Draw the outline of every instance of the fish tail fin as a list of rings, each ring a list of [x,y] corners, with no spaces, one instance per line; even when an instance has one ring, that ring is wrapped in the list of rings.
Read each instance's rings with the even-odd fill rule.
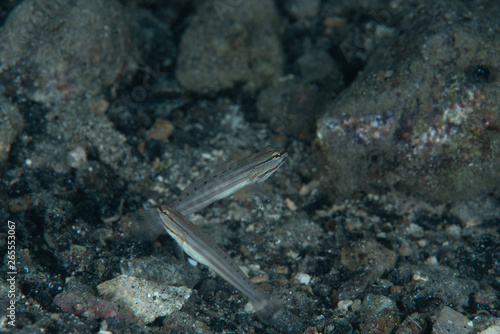
[[[284,333],[288,333],[292,334],[299,333],[303,333],[305,327],[299,319],[290,312],[283,307],[281,302],[271,296],[268,300],[257,307],[256,313],[259,318],[265,325],[274,327],[276,329]]]

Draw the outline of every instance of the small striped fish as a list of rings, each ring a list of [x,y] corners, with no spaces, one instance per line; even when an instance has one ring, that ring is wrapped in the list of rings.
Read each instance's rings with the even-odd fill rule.
[[[268,148],[260,152],[251,155],[239,161],[227,163],[215,169],[212,174],[189,185],[171,205],[182,214],[186,216],[202,209],[214,202],[229,196],[247,185],[264,181],[270,176],[286,161],[287,153],[283,148]]]
[[[222,277],[245,295],[254,306],[256,312],[260,320],[267,325],[274,325],[283,312],[281,306],[277,304],[272,300],[271,296],[264,292],[255,288],[239,267],[230,257],[227,253],[220,248],[199,228],[172,207],[167,205],[162,205],[160,207],[139,212],[135,217],[138,223],[147,228],[157,231],[159,227],[165,229],[175,241],[179,244],[183,251],[196,261],[206,265]]]
[[[274,327],[284,333],[303,333],[304,326],[296,317],[286,310],[268,294],[258,289],[252,284],[234,261],[206,235],[183,215],[195,212],[218,200],[226,197],[249,184],[263,181],[275,172],[287,158],[287,152],[283,149],[274,149],[270,148],[249,156],[238,162],[232,162],[218,168],[209,176],[188,186],[172,206],[164,205],[157,208],[138,212],[135,219],[138,235],[150,239],[155,238],[160,234],[165,231],[179,244],[183,251],[196,261],[206,265],[244,294],[254,306],[257,315],[264,324]]]

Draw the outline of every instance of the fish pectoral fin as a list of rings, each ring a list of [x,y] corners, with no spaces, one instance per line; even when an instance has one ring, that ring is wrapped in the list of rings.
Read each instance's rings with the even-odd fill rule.
[[[140,240],[147,241],[153,241],[157,239],[159,235],[160,235],[166,232],[163,226],[157,209],[148,209],[137,213],[134,218],[131,226],[132,234]]]
[[[177,242],[176,241],[175,253],[176,251],[176,256],[180,261],[184,262],[186,261],[186,257],[182,246]]]
[[[198,265],[198,262],[193,259],[189,257],[187,259],[190,264],[195,267]]]

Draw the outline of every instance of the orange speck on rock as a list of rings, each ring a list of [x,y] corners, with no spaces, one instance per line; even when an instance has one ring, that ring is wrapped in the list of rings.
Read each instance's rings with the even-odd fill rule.
[[[288,267],[281,265],[275,267],[275,272],[279,274],[288,274],[289,270]]]
[[[259,276],[251,278],[250,281],[255,284],[266,282],[269,280],[269,276],[266,274],[264,274]]]
[[[110,104],[107,100],[101,99],[93,103],[92,108],[93,113],[98,115],[102,115],[106,113],[109,109],[110,108]]]
[[[146,150],[146,146],[145,142],[140,142],[137,146],[137,151],[142,155],[144,155]]]
[[[160,166],[160,161],[157,159],[155,159],[152,164],[153,164],[153,168],[156,169],[158,169]]]
[[[162,141],[164,140],[168,140],[168,138],[172,135],[174,128],[174,127],[169,121],[161,119],[158,119],[153,126],[147,133],[148,136],[153,139]]]
[[[329,17],[325,18],[324,23],[323,21],[324,26],[328,27],[329,28],[337,29],[342,27],[346,24],[347,20],[344,18],[339,17],[335,16],[336,17]]]
[[[295,211],[297,210],[297,206],[296,205],[291,199],[287,197],[285,201],[286,201],[287,206],[290,210]]]
[[[245,256],[249,256],[250,255],[250,251],[248,250],[249,249],[243,246],[242,245],[239,249],[241,253]]]

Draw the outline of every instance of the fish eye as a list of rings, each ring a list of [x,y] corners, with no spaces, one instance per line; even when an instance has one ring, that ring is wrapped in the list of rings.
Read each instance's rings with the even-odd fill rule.
[[[279,153],[274,153],[273,158],[277,158],[276,159],[281,157],[281,154]]]

